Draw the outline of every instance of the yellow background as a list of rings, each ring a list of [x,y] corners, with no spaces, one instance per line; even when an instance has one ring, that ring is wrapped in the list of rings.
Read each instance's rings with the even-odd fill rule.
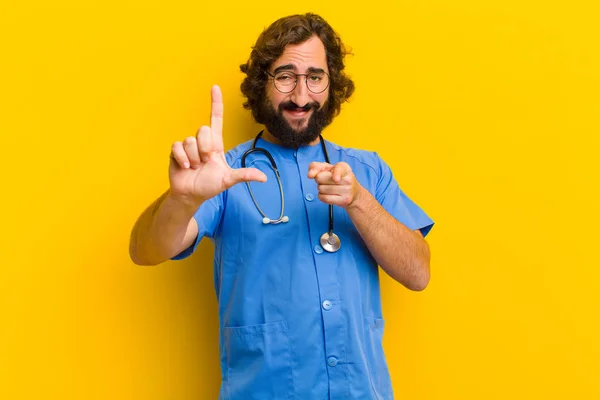
[[[216,299],[212,285],[211,248],[208,242],[189,260],[149,268],[132,265],[127,252],[130,228],[141,211],[166,188],[169,145],[194,133],[200,125],[209,123],[210,85],[220,84],[225,95],[225,148],[255,136],[258,128],[241,105],[239,64],[247,59],[252,44],[263,28],[282,15],[312,10],[325,16],[355,53],[346,63],[358,89],[325,136],[338,144],[378,151],[393,169],[401,186],[437,223],[428,239],[432,249],[432,281],[424,293],[412,293],[386,278],[383,285],[384,316],[388,322],[384,341],[397,399],[599,399],[600,356],[598,222],[598,157],[600,129],[600,13],[596,1],[497,0],[325,2],[312,5],[302,2],[112,1],[104,2],[59,1],[0,5],[0,152],[2,196],[0,240],[0,399],[216,399],[219,382]]]

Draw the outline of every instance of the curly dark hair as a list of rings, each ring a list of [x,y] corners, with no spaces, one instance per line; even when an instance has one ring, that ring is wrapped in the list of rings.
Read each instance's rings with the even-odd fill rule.
[[[323,18],[313,13],[308,13],[301,15],[291,15],[277,20],[262,32],[251,52],[249,60],[240,66],[241,71],[247,75],[241,85],[242,94],[248,99],[243,105],[245,109],[251,110],[254,118],[258,123],[264,123],[265,119],[261,109],[266,93],[267,71],[273,62],[281,56],[286,46],[290,44],[301,44],[315,35],[323,42],[325,49],[330,78],[329,97],[327,115],[327,123],[331,122],[340,112],[342,103],[346,101],[353,94],[355,87],[353,82],[344,72],[344,57],[351,53],[347,51],[339,36]]]

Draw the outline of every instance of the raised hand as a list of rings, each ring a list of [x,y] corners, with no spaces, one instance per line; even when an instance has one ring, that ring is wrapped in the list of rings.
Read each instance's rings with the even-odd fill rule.
[[[223,105],[221,89],[216,85],[211,88],[212,103],[211,108],[211,126],[201,126],[196,137],[190,136],[182,142],[175,142],[172,147],[170,161],[169,174],[171,195],[175,196],[187,203],[198,205],[226,190],[235,184],[247,181],[266,181],[266,175],[257,169],[249,168],[232,169],[227,163],[224,154],[224,149],[222,136],[223,116]]]
[[[315,180],[318,185],[318,198],[325,203],[339,206],[346,208],[354,204],[360,194],[362,187],[356,179],[350,166],[346,162],[341,162],[334,165],[321,162],[313,162],[309,165],[308,178]]]

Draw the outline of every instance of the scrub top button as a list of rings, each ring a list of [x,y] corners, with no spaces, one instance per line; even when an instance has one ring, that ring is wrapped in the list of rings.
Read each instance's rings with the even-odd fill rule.
[[[335,367],[337,365],[338,361],[338,359],[334,357],[329,357],[327,361],[328,365],[332,367]]]
[[[317,245],[314,248],[314,252],[318,254],[322,254],[324,250],[323,249],[321,246]]]
[[[307,193],[305,196],[306,200],[309,201],[313,201],[314,199],[314,195],[311,193]]]
[[[325,300],[324,302],[323,300],[322,307],[326,310],[330,310],[332,308],[332,304],[331,301],[327,300]]]

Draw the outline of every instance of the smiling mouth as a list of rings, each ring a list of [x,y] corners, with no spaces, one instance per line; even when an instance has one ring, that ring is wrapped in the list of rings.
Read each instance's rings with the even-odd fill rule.
[[[284,112],[293,117],[299,118],[307,116],[310,112],[312,110],[306,110],[299,108],[297,109],[285,109]]]

